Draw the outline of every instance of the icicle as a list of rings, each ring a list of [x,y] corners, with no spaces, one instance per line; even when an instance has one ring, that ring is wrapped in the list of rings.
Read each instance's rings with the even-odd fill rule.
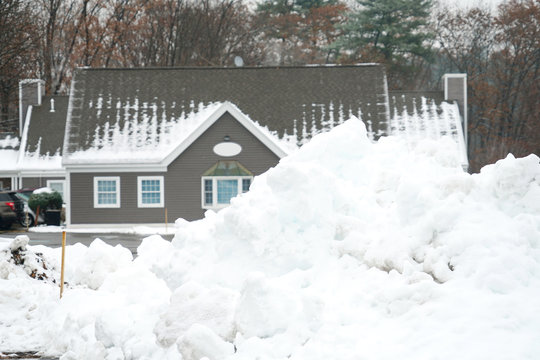
[[[329,110],[328,108],[329,114],[329,119],[330,129],[332,129],[335,127],[334,118],[334,106],[332,100],[329,104]]]

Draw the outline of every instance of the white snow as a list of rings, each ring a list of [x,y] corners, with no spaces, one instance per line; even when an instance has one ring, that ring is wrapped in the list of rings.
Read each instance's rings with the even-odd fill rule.
[[[353,119],[314,139],[266,173],[255,179],[249,192],[233,200],[231,206],[216,213],[208,211],[204,220],[190,222],[180,219],[176,222],[177,231],[172,243],[155,234],[142,241],[134,260],[128,250],[96,240],[89,248],[79,244],[67,247],[64,296],[59,300],[60,249],[37,246],[0,242],[0,352],[33,350],[67,359],[310,359],[537,359],[540,351],[540,159],[534,155],[515,160],[511,155],[473,176],[463,172],[451,138],[418,141],[413,145],[397,137],[384,138],[373,144],[369,139],[362,121]],[[31,279],[26,269],[40,269],[39,251],[54,282]],[[14,265],[11,249],[22,247],[30,265]]]
[[[17,162],[19,154],[19,150],[5,149],[0,149],[0,171],[17,171]]]
[[[414,113],[410,115],[405,107],[401,109],[394,108],[394,115],[390,120],[388,134],[394,136],[403,136],[411,146],[424,139],[438,140],[444,137],[449,137],[455,141],[453,152],[459,155],[460,162],[464,169],[468,169],[468,164],[467,153],[461,121],[461,117],[457,103],[442,102],[439,106],[433,100],[429,101],[425,97],[421,97],[418,103],[414,102]]]
[[[9,135],[4,138],[0,139],[0,149],[9,148],[15,148],[20,145],[20,141],[18,137],[13,137]]]

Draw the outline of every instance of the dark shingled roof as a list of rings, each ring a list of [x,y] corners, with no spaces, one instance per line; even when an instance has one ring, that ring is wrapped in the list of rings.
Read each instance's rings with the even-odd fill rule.
[[[375,64],[352,66],[264,67],[220,68],[174,68],[98,69],[84,68],[76,69],[71,91],[71,114],[68,118],[67,154],[80,150],[90,149],[97,134],[115,124],[120,128],[128,121],[136,117],[138,122],[153,117],[170,120],[190,111],[197,111],[198,106],[216,102],[230,101],[253,120],[280,134],[296,135],[299,143],[317,133],[330,128],[353,115],[361,117],[374,137],[384,134],[389,116],[385,74],[383,66]]]
[[[30,123],[28,130],[26,145],[24,151],[34,153],[39,147],[39,155],[53,155],[59,151],[60,155],[62,152],[68,103],[68,96],[44,96],[42,99],[42,105],[38,106],[33,106]],[[55,111],[51,113],[51,99],[53,99]]]

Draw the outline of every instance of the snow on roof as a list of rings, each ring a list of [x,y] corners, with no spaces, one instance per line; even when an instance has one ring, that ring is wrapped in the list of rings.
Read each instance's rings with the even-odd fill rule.
[[[438,104],[433,100],[429,100],[422,96],[419,105],[413,98],[413,109],[412,114],[408,111],[405,105],[401,109],[394,107],[393,112],[394,116],[390,119],[388,133],[393,136],[400,136],[405,137],[410,145],[413,145],[424,139],[438,140],[442,138],[447,137],[453,140],[455,144],[455,152],[456,158],[465,170],[468,166],[468,161],[461,122],[461,118],[457,104],[452,104],[445,102]]]
[[[17,169],[17,161],[19,152],[18,150],[10,149],[1,149],[0,152],[0,171],[16,171]]]
[[[107,122],[102,126],[96,125],[91,145],[88,149],[82,149],[65,154],[64,164],[99,164],[122,163],[156,163],[162,161],[190,137],[194,131],[200,127],[203,123],[225,106],[240,112],[237,107],[227,102],[217,102],[209,104],[198,103],[189,113],[183,113],[178,117],[165,118],[165,116],[159,117],[156,111],[139,112],[139,105],[133,107],[134,114],[130,119],[113,123]],[[291,149],[291,144],[288,138],[281,141],[276,134],[252,121],[244,115],[262,133],[274,144],[280,148],[284,147]],[[146,108],[157,109],[157,103],[143,105]],[[94,106],[102,106],[102,104],[95,104]]]
[[[20,141],[18,137],[13,137],[9,135],[4,138],[0,139],[0,149],[16,149],[20,145]]]
[[[18,162],[18,169],[28,171],[40,170],[44,170],[63,171],[62,158],[60,149],[53,154],[45,153],[47,154],[40,154],[39,149],[39,142],[38,145],[38,149],[34,152],[27,151],[23,153]]]

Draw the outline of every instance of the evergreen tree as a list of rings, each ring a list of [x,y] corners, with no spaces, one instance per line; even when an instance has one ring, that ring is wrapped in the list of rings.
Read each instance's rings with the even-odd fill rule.
[[[342,51],[342,55],[350,61],[375,61],[387,64],[390,72],[409,72],[417,59],[429,59],[431,54],[430,48],[426,46],[426,41],[433,38],[427,27],[433,0],[357,0],[357,10],[349,13],[348,20],[342,27],[343,33],[337,41],[332,44],[332,48]]]

